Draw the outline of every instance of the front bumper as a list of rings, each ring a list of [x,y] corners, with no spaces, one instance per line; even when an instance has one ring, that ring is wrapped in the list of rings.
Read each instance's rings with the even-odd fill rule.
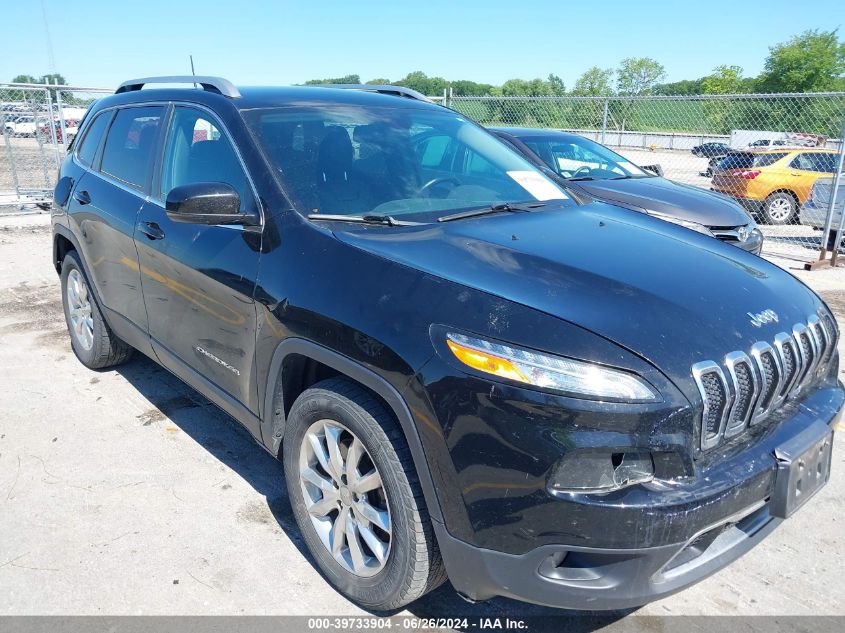
[[[790,416],[745,450],[740,447],[718,449],[695,484],[649,489],[644,485],[643,495],[623,497],[570,494],[564,501],[570,512],[566,531],[577,535],[579,521],[613,534],[615,538],[589,536],[537,547],[523,553],[507,553],[468,544],[451,536],[441,524],[435,526],[451,583],[463,595],[475,601],[501,596],[554,607],[597,610],[630,608],[664,597],[699,581],[732,562],[763,540],[781,521],[773,501],[778,465],[774,451],[813,425],[827,430],[836,425],[843,415],[843,391],[840,386],[820,389],[792,409]],[[585,545],[599,541],[601,546]]]

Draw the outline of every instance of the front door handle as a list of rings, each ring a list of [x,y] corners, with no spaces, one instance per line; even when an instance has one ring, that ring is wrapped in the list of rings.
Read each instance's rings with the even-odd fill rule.
[[[84,190],[80,191],[76,191],[74,194],[74,199],[81,205],[86,205],[90,203],[91,199],[90,195],[87,191]]]
[[[156,222],[140,222],[137,227],[138,231],[146,235],[149,240],[159,240],[165,238],[165,233]]]

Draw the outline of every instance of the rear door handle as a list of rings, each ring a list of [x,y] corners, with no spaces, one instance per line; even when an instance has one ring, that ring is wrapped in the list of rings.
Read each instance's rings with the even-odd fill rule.
[[[165,238],[165,233],[156,222],[138,222],[137,230],[147,236],[148,239],[153,240],[159,240]]]
[[[86,205],[91,202],[91,198],[88,192],[84,190],[80,191],[76,191],[74,194],[74,199],[81,205]]]

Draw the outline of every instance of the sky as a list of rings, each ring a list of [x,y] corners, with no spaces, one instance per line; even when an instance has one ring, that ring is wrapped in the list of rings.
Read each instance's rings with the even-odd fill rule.
[[[592,65],[613,69],[622,58],[648,56],[665,65],[668,81],[699,78],[720,64],[741,65],[748,77],[760,73],[769,47],[804,30],[837,28],[845,19],[843,0],[783,1],[655,0],[487,0],[312,0],[308,2],[183,0],[74,0],[27,0],[7,3],[3,10],[3,31],[0,40],[0,81],[9,81],[16,75],[61,72],[72,86],[110,87],[134,77],[190,73],[189,54],[193,55],[197,74],[220,75],[239,85],[288,85],[314,78],[337,77],[357,72],[363,81],[374,78],[398,79],[415,70],[447,78],[499,84],[510,78],[527,79],[557,74],[570,89],[580,74]]]

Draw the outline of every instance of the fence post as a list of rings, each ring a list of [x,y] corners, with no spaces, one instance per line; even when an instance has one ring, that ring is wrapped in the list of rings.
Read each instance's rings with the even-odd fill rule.
[[[60,165],[59,153],[53,111],[53,104],[51,95],[49,89],[46,89],[46,94],[48,111],[47,124],[50,134],[50,139],[53,147],[53,151],[56,164],[56,170],[59,171]],[[36,134],[39,132],[36,124]],[[49,185],[49,181],[45,184]]]
[[[822,256],[825,248],[828,237],[828,232],[831,225],[836,204],[837,195],[845,162],[845,116],[843,116],[842,126],[840,131],[839,156],[838,164],[834,176],[832,185],[833,187],[830,197],[828,215],[825,232],[823,233]],[[831,266],[834,267],[837,265],[838,252],[842,239],[843,226],[845,226],[845,204],[841,212],[840,219],[833,246],[833,252],[831,258]]]
[[[12,150],[8,132],[5,123],[5,115],[0,116],[0,123],[3,127],[2,132],[9,162],[16,198],[19,204],[21,200],[20,187],[17,171],[15,164],[14,155]]]
[[[58,87],[58,82],[57,78],[53,78],[57,87],[56,92],[56,97],[62,140],[63,144],[67,147],[68,141],[66,130],[66,125],[64,117],[64,113],[63,104],[61,96],[61,91]]]
[[[843,119],[840,130],[840,136],[837,166],[833,176],[832,189],[829,199],[827,215],[824,228],[822,232],[822,236],[820,252],[818,262],[824,261],[827,253],[827,247],[830,237],[839,185],[841,180],[841,175],[843,168],[843,159],[845,159],[845,115],[843,115]],[[843,209],[842,217],[839,224],[833,246],[833,250],[831,258],[831,266],[835,266],[843,227],[842,219],[845,218],[845,209]],[[809,264],[805,267],[812,269],[813,264]]]
[[[609,99],[605,99],[604,103],[603,112],[602,124],[601,135],[601,144],[605,144],[605,138],[607,125],[607,121],[609,105]]]

